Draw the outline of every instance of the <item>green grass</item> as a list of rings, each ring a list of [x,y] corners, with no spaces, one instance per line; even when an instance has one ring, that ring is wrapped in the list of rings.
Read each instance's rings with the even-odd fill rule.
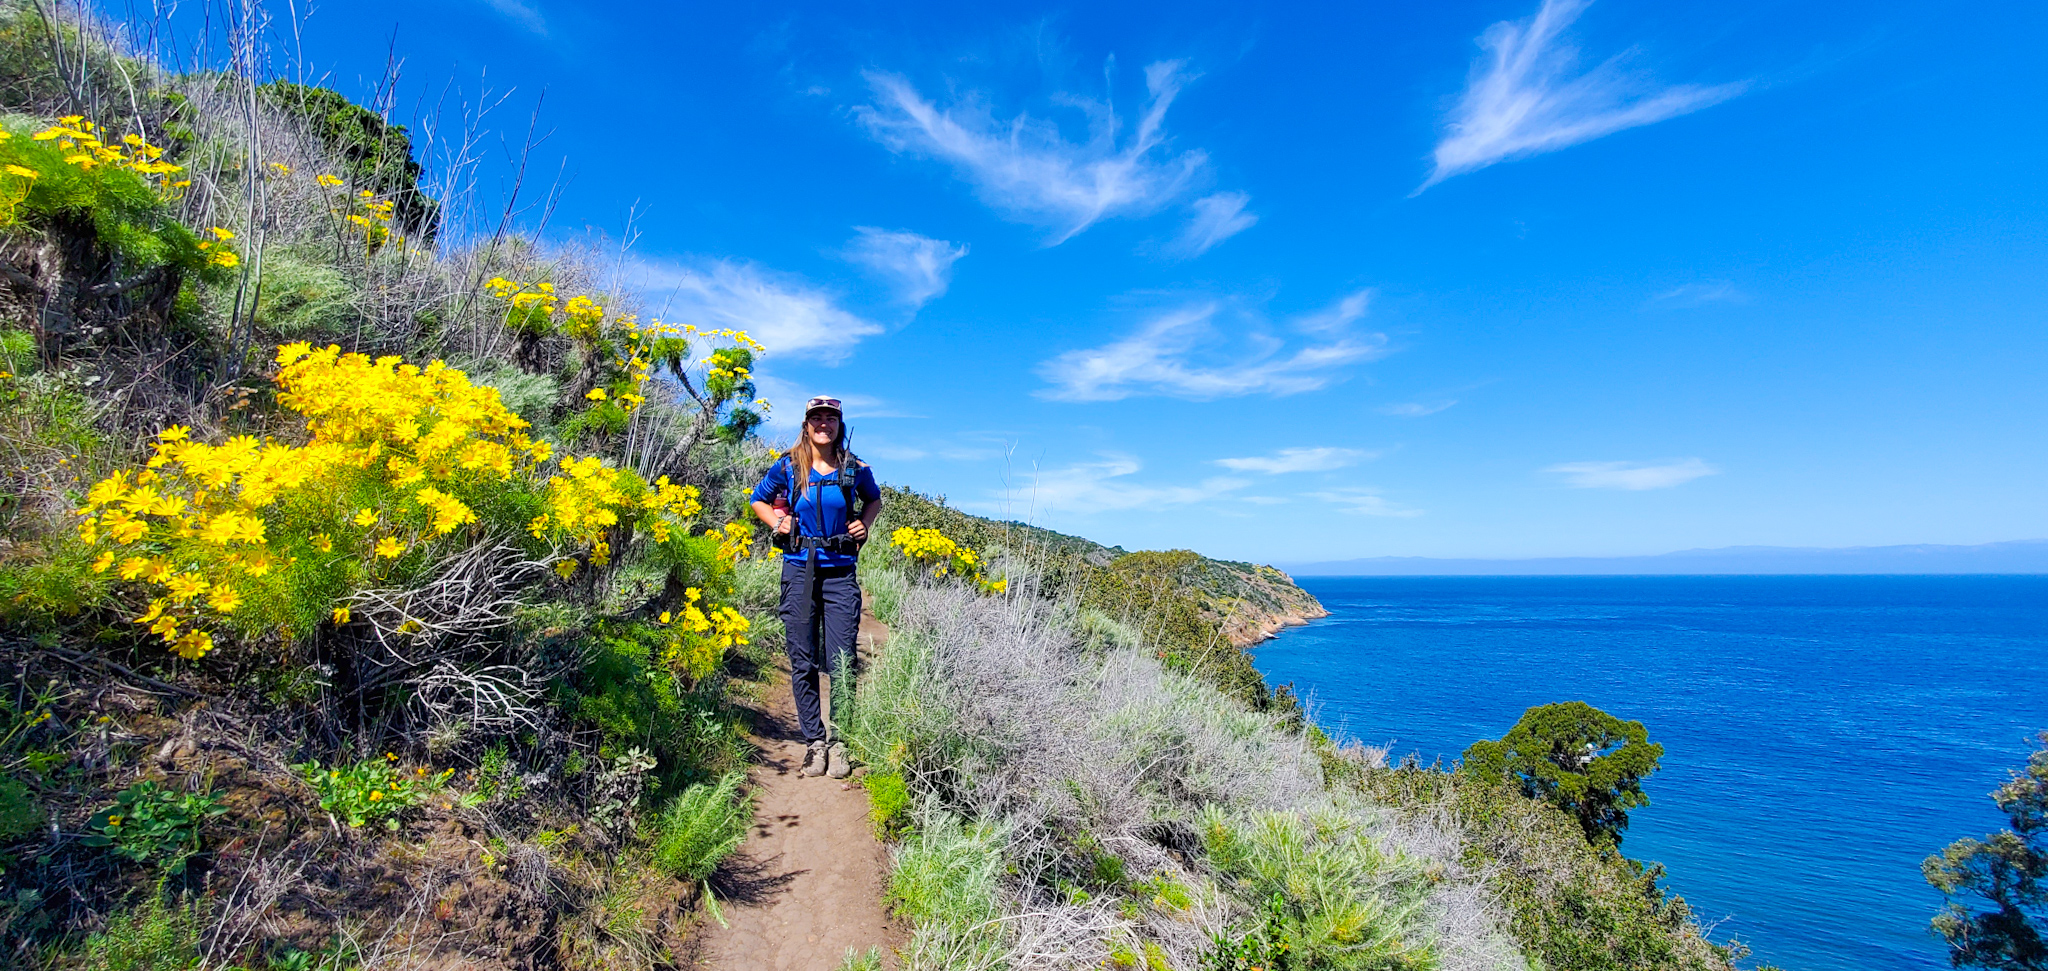
[[[839,967],[839,971],[883,971],[884,967],[880,948],[871,948],[863,954],[849,948]]]
[[[965,825],[947,813],[917,828],[898,851],[885,896],[894,914],[913,923],[914,934],[904,953],[907,971],[930,969],[973,969],[1001,967],[1008,944],[1000,887],[1005,864],[1002,854],[1005,839],[1001,830],[990,824]]]
[[[105,930],[88,937],[83,948],[86,963],[80,966],[107,971],[185,971],[199,966],[198,938],[206,923],[205,907],[196,900],[189,905],[170,902],[159,892],[151,892],[139,906],[110,914]]]
[[[1203,813],[1200,830],[1211,861],[1221,872],[1236,879],[1244,897],[1272,901],[1257,930],[1264,938],[1281,944],[1303,967],[1341,969],[1425,968],[1434,966],[1435,957],[1421,938],[1425,882],[1414,879],[1413,864],[1383,852],[1350,821],[1337,816],[1266,812],[1236,819],[1212,804]]]
[[[901,775],[893,772],[870,772],[860,780],[870,796],[870,818],[877,838],[887,840],[896,838],[904,834],[910,826],[910,804],[908,790]]]
[[[707,879],[722,861],[742,844],[753,815],[751,801],[739,792],[745,774],[735,771],[722,776],[716,783],[694,785],[669,801],[660,813],[649,821],[654,862],[660,869],[677,878],[693,882]]]

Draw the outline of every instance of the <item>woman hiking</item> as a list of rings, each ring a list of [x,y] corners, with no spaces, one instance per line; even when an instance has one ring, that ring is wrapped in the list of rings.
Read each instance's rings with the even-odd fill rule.
[[[822,396],[809,399],[794,447],[776,461],[751,496],[754,515],[771,528],[776,546],[784,551],[779,612],[785,626],[793,697],[807,751],[801,775],[846,778],[852,767],[843,742],[831,738],[821,713],[820,674],[846,676],[853,668],[863,599],[856,571],[858,554],[881,510],[881,495],[870,467],[845,449],[846,433],[840,399]]]

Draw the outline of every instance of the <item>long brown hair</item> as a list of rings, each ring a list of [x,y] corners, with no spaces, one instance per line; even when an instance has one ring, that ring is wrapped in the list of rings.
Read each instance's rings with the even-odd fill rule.
[[[792,466],[792,482],[794,489],[791,499],[791,510],[808,489],[813,466],[818,457],[818,452],[809,432],[809,416],[807,415],[799,429],[796,442],[788,453]],[[846,427],[842,414],[839,432],[833,446],[834,458],[843,461],[843,453],[846,434]]]

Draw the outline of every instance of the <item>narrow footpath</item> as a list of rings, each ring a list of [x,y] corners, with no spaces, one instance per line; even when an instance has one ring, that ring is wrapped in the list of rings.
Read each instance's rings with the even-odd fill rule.
[[[756,802],[755,821],[746,841],[713,879],[727,927],[705,916],[695,952],[695,966],[730,971],[834,971],[850,949],[860,954],[881,947],[886,967],[896,967],[894,948],[902,943],[902,932],[888,916],[882,902],[888,853],[872,834],[866,793],[854,779],[806,778],[798,774],[805,752],[788,686],[786,666],[780,666],[780,676],[766,691],[766,704],[757,713],[752,741],[760,754],[750,776]],[[864,663],[887,641],[888,629],[870,614],[862,615],[858,648]]]

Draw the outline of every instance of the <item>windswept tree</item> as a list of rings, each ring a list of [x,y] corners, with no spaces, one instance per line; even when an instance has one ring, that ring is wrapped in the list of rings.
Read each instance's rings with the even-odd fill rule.
[[[2008,782],[1989,795],[2009,819],[2012,828],[1979,838],[1962,838],[1921,863],[1925,879],[1949,898],[1946,908],[1932,920],[1934,930],[1948,942],[1953,966],[2005,969],[2048,969],[2048,731],[2038,736],[2042,746],[2033,753],[2024,772],[2014,770]],[[1989,903],[1987,910],[1966,906],[1965,901]]]
[[[1504,739],[1475,742],[1463,755],[1463,771],[1478,777],[1496,778],[1518,785],[1525,795],[1546,801],[1576,818],[1590,843],[1599,846],[1618,846],[1628,822],[1627,810],[1649,804],[1640,781],[1657,769],[1663,746],[1649,742],[1642,722],[1620,720],[1582,701],[1531,706]]]

